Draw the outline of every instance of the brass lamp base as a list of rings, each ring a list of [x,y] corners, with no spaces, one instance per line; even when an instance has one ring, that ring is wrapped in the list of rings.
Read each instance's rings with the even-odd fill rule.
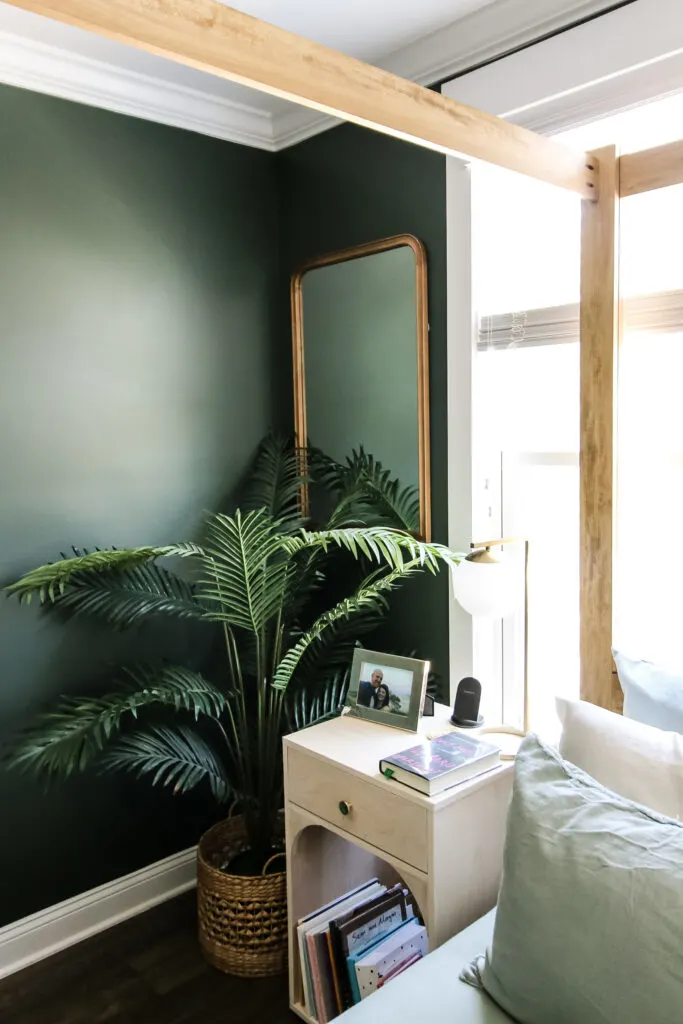
[[[525,731],[512,726],[501,725],[485,727],[479,730],[479,735],[490,735],[495,738],[496,744],[500,746],[501,752],[501,760],[514,760],[517,754],[520,745],[526,734]]]

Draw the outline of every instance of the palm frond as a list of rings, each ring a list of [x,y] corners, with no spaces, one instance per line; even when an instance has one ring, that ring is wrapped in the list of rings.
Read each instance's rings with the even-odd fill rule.
[[[382,620],[382,606],[359,609],[352,617],[338,619],[322,632],[315,639],[307,648],[297,668],[296,677],[291,681],[297,691],[302,688],[309,688],[314,692],[320,679],[349,665],[354,647],[360,638],[378,627]],[[290,634],[290,640],[296,642],[303,634],[303,629],[298,636]]]
[[[279,524],[281,531],[287,532],[297,529],[303,524],[301,509],[301,491],[307,480],[306,471],[306,452],[295,447],[292,442],[270,434],[259,445],[250,473],[249,479],[241,505],[246,510],[265,509]]]
[[[329,560],[327,566],[320,550],[303,549],[289,558],[289,568],[285,586],[285,605],[288,622],[297,622],[303,612],[304,615],[315,595],[319,595],[328,577],[326,570],[330,569]]]
[[[34,595],[38,595],[41,602],[54,601],[64,592],[67,584],[76,576],[126,570],[155,559],[168,556],[189,557],[203,554],[201,548],[191,543],[154,547],[142,547],[130,549],[114,549],[79,552],[76,548],[74,556],[55,563],[49,563],[32,570],[5,588],[8,593],[18,596],[20,601],[29,603]]]
[[[152,775],[152,784],[172,787],[175,794],[187,792],[206,780],[209,784],[214,798],[219,802],[226,802],[234,798],[234,793],[222,764],[213,749],[197,731],[182,725],[171,727],[158,726],[145,729],[119,739],[102,761],[103,768],[131,772],[139,776]]]
[[[227,697],[199,673],[177,666],[164,666],[160,668],[135,668],[128,670],[120,691],[101,697],[63,697],[55,710],[39,716],[34,725],[19,735],[7,757],[8,766],[48,777],[67,776],[86,768],[118,733],[126,717],[137,718],[140,711],[151,706],[158,705],[188,712],[197,718],[201,715],[217,718],[226,704]]]
[[[328,525],[331,529],[364,523],[373,526],[382,525],[414,532],[419,529],[419,491],[413,486],[402,487],[398,478],[392,478],[390,470],[383,468],[382,464],[360,446],[342,464],[317,451],[311,456],[314,476],[331,494],[337,504],[330,516]]]
[[[339,602],[331,609],[320,616],[313,625],[282,658],[273,677],[274,689],[287,690],[298,667],[307,650],[323,632],[333,627],[339,620],[348,619],[360,613],[370,611],[376,612],[386,608],[386,593],[396,588],[404,580],[420,571],[421,567],[418,559],[410,563],[406,563],[383,576],[361,586],[354,595]]]
[[[340,502],[330,517],[328,526],[337,528],[361,522],[376,525],[382,524],[394,528],[415,532],[419,531],[420,515],[419,495],[415,487],[407,486],[400,490],[399,479],[389,479],[389,471],[381,471],[377,478],[365,478],[356,492],[348,495]]]
[[[199,590],[200,595],[212,604],[208,615],[213,619],[258,635],[281,610],[285,595],[288,572],[288,561],[283,553],[283,537],[269,513],[263,508],[243,514],[238,509],[234,517],[219,514],[211,518],[208,525],[208,536],[203,560],[204,574]]]
[[[349,483],[350,465],[351,460],[348,456],[345,463],[340,463],[319,448],[309,445],[308,452],[308,459],[311,476],[314,482],[323,485],[333,498],[338,498],[347,492]]]
[[[55,598],[54,607],[71,615],[82,615],[98,618],[117,630],[126,629],[153,616],[164,615],[186,619],[207,619],[207,612],[196,595],[194,586],[171,571],[151,561],[118,571],[74,576],[62,594]]]
[[[285,709],[290,731],[296,731],[338,716],[343,708],[348,691],[350,679],[350,665],[347,665],[319,681],[315,687],[303,688],[287,695]]]
[[[387,564],[393,569],[400,569],[405,563],[405,554],[411,563],[415,562],[433,573],[437,572],[442,563],[452,569],[458,564],[462,557],[443,545],[419,541],[409,534],[382,527],[358,527],[354,528],[323,530],[314,532],[303,530],[297,536],[282,538],[282,546],[291,556],[306,548],[320,548],[325,551],[336,546],[347,550],[357,559],[361,554],[370,560]]]

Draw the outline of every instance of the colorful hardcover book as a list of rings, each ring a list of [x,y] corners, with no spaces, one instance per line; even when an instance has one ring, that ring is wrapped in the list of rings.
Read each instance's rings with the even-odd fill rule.
[[[308,933],[315,931],[322,931],[333,917],[344,914],[358,904],[385,892],[387,888],[374,878],[300,919],[297,926],[297,934],[305,1009],[312,1017],[317,1017],[316,1008],[315,989],[307,941]]]
[[[387,777],[407,785],[429,796],[433,796],[459,783],[495,768],[500,762],[500,749],[493,744],[454,731],[431,741],[426,741],[380,761],[380,772]]]
[[[379,977],[377,984],[377,989],[381,988],[419,960],[423,958],[421,953],[415,953],[405,960],[401,962],[387,974]]]
[[[365,998],[376,990],[381,979],[390,975],[402,964],[417,957],[426,956],[428,949],[426,928],[415,919],[404,924],[379,943],[377,943],[355,962],[356,987],[361,999]]]
[[[375,905],[339,927],[342,948],[346,956],[369,947],[400,924],[406,920],[406,899],[403,891],[400,887],[395,891],[387,894]]]
[[[333,982],[334,993],[335,999],[336,1013],[339,1014],[343,1011],[342,992],[342,988],[343,980],[340,976],[337,967],[332,937],[332,922],[329,929],[326,934],[327,943]]]
[[[309,932],[306,936],[306,944],[313,988],[313,992],[314,1014],[319,1024],[327,1024],[324,999],[322,988],[321,975],[321,969],[318,961],[316,943],[316,936]]]
[[[324,930],[315,932],[311,936],[314,948],[314,976],[317,986],[315,990],[319,1024],[326,1024],[338,1015],[333,975],[328,943],[329,929],[329,924]]]
[[[356,952],[349,955],[346,962],[348,975],[354,1004],[360,1002],[361,997],[356,970],[356,964],[371,954],[375,948],[390,940],[396,932],[401,930],[416,919],[412,918],[407,921],[402,921],[391,931],[379,939],[369,947],[361,948]]]
[[[338,908],[341,903],[357,896],[361,899],[366,899],[366,890],[381,883],[375,876],[369,879],[353,889],[330,901],[324,905],[299,918],[297,924],[302,925],[309,923],[327,913],[327,911]],[[382,889],[386,889],[385,885]]]
[[[339,1013],[353,1005],[353,1000],[346,965],[348,955],[368,946],[382,936],[386,934],[409,916],[406,909],[407,890],[398,885],[383,894],[365,902],[343,916],[330,922],[330,938],[331,962],[335,985],[337,1007]]]

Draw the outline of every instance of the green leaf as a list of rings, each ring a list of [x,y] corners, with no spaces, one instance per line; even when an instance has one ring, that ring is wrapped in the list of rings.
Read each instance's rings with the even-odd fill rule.
[[[350,663],[354,647],[361,637],[376,628],[381,622],[384,609],[382,605],[360,609],[348,618],[338,619],[317,636],[307,648],[298,666],[295,678],[296,689],[305,688],[315,694],[321,679],[334,672],[347,668]],[[290,641],[299,639],[303,631],[297,637],[290,634]]]
[[[246,630],[258,636],[281,611],[285,595],[289,568],[282,546],[284,540],[272,518],[263,508],[243,515],[239,509],[234,516],[216,515],[209,521],[207,542],[203,561],[205,574],[200,586],[200,596],[211,603],[210,617],[234,627]]]
[[[214,751],[197,731],[182,725],[171,727],[159,726],[141,730],[120,739],[106,755],[102,763],[105,769],[133,772],[139,777],[152,774],[152,784],[171,787],[175,793],[185,793],[206,780],[215,799],[220,802],[226,802],[233,799],[235,795],[222,764]]]
[[[131,549],[113,549],[82,553],[78,552],[71,558],[63,558],[60,562],[46,564],[30,571],[18,580],[5,588],[8,593],[18,596],[20,600],[29,603],[32,597],[37,594],[42,603],[47,601],[54,602],[64,593],[66,585],[76,577],[131,569],[141,564],[161,557],[172,556],[184,557],[202,555],[202,550],[196,544],[188,543],[158,547],[142,547]]]
[[[363,524],[375,526],[380,525],[415,532],[419,529],[420,510],[419,493],[415,486],[402,487],[398,478],[392,478],[390,471],[360,446],[341,465],[318,450],[311,451],[312,476],[330,492],[337,504],[329,519],[328,527],[335,528]]]
[[[306,451],[295,447],[291,442],[269,434],[260,444],[251,468],[241,507],[245,510],[265,509],[278,524],[281,532],[290,532],[301,527],[303,523],[301,512],[301,491],[307,480],[305,469],[306,461]]]
[[[207,612],[196,595],[194,586],[168,570],[151,561],[127,569],[103,573],[74,576],[65,592],[55,599],[54,607],[71,615],[92,616],[104,621],[115,629],[125,629],[154,616],[163,615],[187,619],[207,619]]]
[[[280,661],[273,678],[273,683],[277,689],[287,689],[296,674],[297,680],[314,663],[319,648],[323,652],[328,638],[332,649],[336,639],[348,638],[353,635],[353,622],[357,623],[361,632],[364,619],[377,617],[386,610],[386,593],[400,584],[402,580],[424,568],[435,574],[443,563],[451,568],[458,564],[460,556],[441,545],[421,543],[409,534],[380,527],[309,532],[302,530],[298,536],[283,538],[282,544],[294,559],[303,552],[320,550],[326,552],[333,548],[346,549],[356,558],[362,556],[378,563],[378,569],[366,578],[353,596],[340,601],[336,606],[324,614],[301,636]]]
[[[126,672],[127,679],[119,692],[100,697],[63,697],[55,710],[41,715],[34,725],[19,735],[7,758],[7,766],[45,776],[68,776],[89,766],[112,738],[118,734],[125,718],[137,718],[139,711],[152,706],[163,706],[191,713],[196,719],[201,715],[217,718],[227,703],[225,695],[198,673],[182,667],[166,666],[159,668],[134,668]]]
[[[296,731],[338,716],[342,709],[347,696],[350,679],[350,665],[347,664],[326,677],[317,679],[314,686],[301,688],[287,695],[285,709],[291,731]]]
[[[290,684],[300,662],[310,646],[314,643],[323,632],[333,627],[339,620],[346,619],[366,611],[377,611],[386,607],[386,593],[394,589],[404,580],[420,571],[419,560],[412,563],[404,564],[386,575],[360,587],[354,595],[339,602],[331,609],[320,616],[313,625],[282,658],[273,677],[273,685],[275,689],[286,690]]]
[[[382,527],[358,527],[353,528],[325,530],[313,532],[301,530],[298,536],[282,538],[282,546],[291,556],[306,548],[321,548],[325,551],[332,547],[346,548],[356,559],[360,553],[380,564],[386,563],[393,569],[399,569],[405,564],[407,559],[434,573],[438,571],[441,563],[453,569],[463,557],[440,544],[419,541],[409,534]]]

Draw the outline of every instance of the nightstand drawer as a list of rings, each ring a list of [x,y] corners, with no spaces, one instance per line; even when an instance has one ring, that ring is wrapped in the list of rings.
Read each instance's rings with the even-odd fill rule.
[[[290,747],[287,752],[287,799],[352,835],[357,837],[421,870],[427,870],[427,810],[405,799],[398,793],[389,791],[328,764],[299,750]]]

